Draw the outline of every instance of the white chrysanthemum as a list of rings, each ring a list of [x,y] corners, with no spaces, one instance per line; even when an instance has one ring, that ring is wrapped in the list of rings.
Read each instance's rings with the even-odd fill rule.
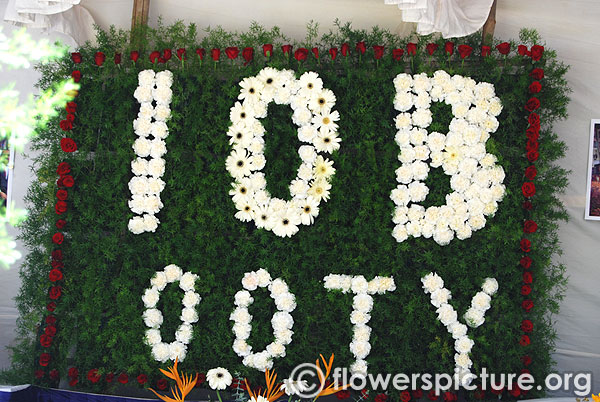
[[[146,332],[145,340],[148,345],[152,346],[161,342],[162,341],[161,337],[160,330],[156,329],[148,329]]]
[[[295,296],[290,293],[286,293],[275,298],[275,303],[278,310],[282,311],[289,312],[293,311],[296,307],[296,303]]]
[[[322,178],[328,179],[334,174],[336,170],[333,166],[333,161],[326,159],[319,155],[315,161],[314,174],[317,179]]]
[[[154,116],[157,121],[162,122],[168,120],[171,115],[171,110],[168,104],[158,104],[155,109],[154,112]]]
[[[443,325],[448,326],[456,322],[458,317],[456,312],[451,305],[447,304],[442,304],[436,311],[438,314],[438,318]]]
[[[430,110],[428,109],[418,109],[412,113],[412,121],[416,126],[424,128],[429,126],[431,124],[432,120],[432,114]]]
[[[355,325],[354,327],[353,336],[353,340],[360,342],[367,342],[369,341],[372,329],[369,326],[365,325]]]
[[[232,377],[230,373],[226,369],[219,367],[212,369],[208,370],[207,375],[206,373],[206,378],[210,387],[214,390],[223,390],[230,386],[232,382]]]
[[[245,340],[241,339],[236,339],[233,344],[233,349],[236,354],[241,357],[243,357],[247,356],[251,353],[252,349],[252,345],[251,347]]]
[[[355,340],[350,343],[350,350],[357,359],[363,359],[367,357],[370,352],[371,348],[371,346],[369,342],[361,341],[355,341]]]
[[[163,321],[163,317],[161,312],[157,309],[153,308],[152,309],[148,309],[144,311],[143,315],[144,321],[147,327],[152,328],[157,328],[161,325]]]
[[[195,308],[186,307],[182,309],[181,318],[180,316],[181,320],[187,323],[193,323],[198,321],[198,315],[195,309]]]
[[[146,177],[142,177],[134,176],[129,182],[128,186],[130,191],[133,195],[143,195],[147,193],[148,191],[148,181]]]
[[[373,297],[365,293],[360,293],[355,295],[353,299],[353,309],[367,313],[371,311],[373,307]]]
[[[435,307],[439,308],[442,304],[446,304],[451,298],[451,293],[448,289],[444,288],[442,288],[435,291],[431,294],[431,302]]]
[[[353,375],[362,376],[366,376],[367,374],[368,366],[366,361],[361,359],[357,359],[350,367],[350,370]]]
[[[155,84],[155,75],[156,75],[154,70],[148,69],[149,70],[144,70],[139,72],[138,75],[138,80],[139,86],[154,86]]]
[[[182,302],[185,307],[187,307],[191,308],[196,306],[201,301],[201,297],[195,292],[191,291],[186,291],[183,298]]]
[[[451,324],[448,328],[448,330],[452,335],[454,339],[458,339],[462,337],[466,336],[467,332],[468,329],[466,325],[465,325],[461,323],[457,322],[453,324]]]
[[[403,206],[407,205],[410,201],[410,196],[407,185],[398,185],[393,191],[392,189],[391,197],[392,201],[397,205],[399,206]],[[399,223],[404,223],[402,222],[396,222]]]
[[[167,104],[171,103],[173,93],[172,92],[171,88],[167,86],[159,86],[152,90],[152,94],[155,101],[160,104]]]
[[[162,272],[156,272],[152,279],[151,280],[151,285],[156,288],[160,291],[164,290],[167,284],[168,283],[167,278],[165,273],[161,271]]]
[[[482,311],[486,311],[490,308],[491,298],[487,293],[483,292],[478,292],[473,298],[471,303],[471,307]]]
[[[406,91],[412,88],[413,82],[413,78],[411,75],[404,73],[400,73],[395,77],[393,81],[396,91]]]
[[[265,269],[261,268],[260,269],[256,271],[257,278],[259,287],[267,287],[271,281],[271,277],[269,273]]]
[[[274,331],[280,331],[292,328],[293,324],[293,319],[291,315],[287,312],[277,311],[279,312],[274,313],[271,322]]]
[[[407,231],[405,225],[401,224],[397,224],[394,228],[392,234],[394,238],[395,238],[397,242],[401,242],[405,241],[408,237]]]
[[[157,229],[160,222],[156,216],[151,214],[144,214],[143,217],[143,227],[145,232],[153,232]]]
[[[171,283],[180,280],[183,274],[182,269],[176,265],[172,264],[170,264],[164,268],[164,271],[168,282]]]
[[[133,121],[133,127],[136,135],[140,137],[147,137],[151,134],[154,125],[149,117],[140,116]]]
[[[131,162],[131,165],[132,173],[137,176],[144,176],[148,174],[148,162],[146,159],[140,158],[138,157]]]
[[[168,345],[164,343],[160,342],[161,343],[154,344],[152,348],[152,354],[155,360],[159,361],[163,363],[167,361],[170,357],[170,349]]]
[[[236,306],[241,307],[247,307],[251,304],[252,304],[254,300],[250,293],[246,290],[242,290],[237,292],[234,297],[234,302]]]
[[[178,329],[175,334],[176,340],[184,344],[188,344],[191,340],[193,335],[193,328],[191,325],[187,324],[182,324]]]
[[[145,138],[141,138],[141,137],[136,139],[132,147],[136,155],[140,157],[147,157],[149,156],[152,149],[152,142]]]
[[[148,86],[138,86],[134,92],[134,96],[137,100],[140,103],[147,102],[151,102],[153,99],[153,92],[152,87]]]
[[[247,308],[243,307],[236,307],[230,315],[229,319],[237,323],[244,323],[248,324],[250,323],[252,319],[252,315],[250,315]]]
[[[455,350],[459,353],[469,353],[474,345],[474,341],[469,338],[465,335],[456,340],[455,341]]]
[[[435,273],[430,273],[422,278],[423,287],[426,293],[432,293],[439,289],[443,288],[444,284],[443,279]]]
[[[157,158],[155,159],[151,159],[148,163],[148,174],[151,176],[156,177],[160,177],[164,174],[165,170],[165,160],[161,158]]]
[[[456,366],[464,369],[468,369],[472,366],[472,362],[467,353],[461,353],[459,354],[455,354],[454,360],[455,359]]]
[[[353,310],[350,316],[350,320],[352,324],[357,325],[363,325],[369,322],[370,318],[371,318],[370,314],[361,311],[355,310]]]
[[[465,314],[464,316],[465,320],[469,326],[475,328],[481,326],[484,322],[485,320],[484,316],[484,312],[478,309],[473,308],[469,308]]]
[[[184,360],[187,354],[187,346],[180,342],[177,341],[170,343],[169,348],[170,354],[169,358],[172,360],[177,360],[180,362]]]
[[[405,147],[409,145],[411,136],[412,130],[406,129],[399,129],[396,134],[395,137],[395,141],[400,148]]]
[[[242,285],[246,290],[251,291],[256,290],[258,286],[259,281],[256,272],[246,272],[242,280]]]
[[[352,277],[352,283],[351,288],[354,294],[366,293],[368,290],[368,281],[362,275],[359,275]]]
[[[401,129],[408,128],[412,125],[411,114],[409,113],[400,113],[396,116],[395,121],[395,127],[400,130]]]
[[[144,221],[142,217],[137,216],[132,218],[131,218],[128,223],[128,229],[134,234],[140,234],[144,232]]]
[[[491,296],[497,292],[498,288],[498,283],[496,279],[494,278],[486,278],[482,286],[483,291],[489,295]]]
[[[160,297],[159,290],[153,287],[149,289],[146,289],[142,298],[142,302],[143,301],[146,308],[154,308],[158,302]]]
[[[250,324],[246,322],[235,322],[234,326],[233,324],[232,330],[238,340],[239,339],[244,340],[249,338],[251,331],[252,328]]]

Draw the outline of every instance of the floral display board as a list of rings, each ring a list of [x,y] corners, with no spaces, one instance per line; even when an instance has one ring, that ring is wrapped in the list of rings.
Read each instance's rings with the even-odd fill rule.
[[[23,340],[15,349],[14,361],[39,383],[55,387],[62,377],[72,388],[101,392],[125,382],[163,388],[157,369],[178,359],[183,370],[202,372],[224,366],[236,377],[254,381],[272,367],[284,378],[297,365],[334,352],[337,365],[359,373],[477,373],[483,368],[496,373],[531,372],[536,378],[549,372],[555,334],[549,313],[556,312],[564,283],[564,267],[551,258],[558,252],[557,222],[566,216],[557,195],[567,186],[566,172],[554,164],[566,148],[551,128],[554,121],[566,116],[566,68],[533,32],[523,31],[520,40],[481,46],[478,36],[452,41],[400,38],[379,29],[357,31],[346,25],[319,38],[309,32],[306,42],[292,44],[276,28],[268,31],[256,25],[243,35],[213,29],[199,42],[193,26],[174,25],[144,32],[144,39],[129,42],[129,32],[99,32],[97,46],[86,45],[54,65],[42,66],[42,88],[70,76],[82,86],[75,99],[35,141],[37,178],[29,192],[30,214],[22,235],[32,250],[27,259],[19,302]],[[507,398],[524,397],[524,393],[499,389]],[[469,392],[467,398],[483,397],[481,393]]]

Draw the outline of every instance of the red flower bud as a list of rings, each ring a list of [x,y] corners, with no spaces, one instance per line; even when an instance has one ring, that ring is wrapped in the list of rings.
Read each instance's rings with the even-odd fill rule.
[[[98,66],[102,66],[106,58],[106,57],[103,52],[96,52],[94,58],[95,64]]]
[[[266,57],[271,57],[273,54],[273,45],[271,44],[264,44],[262,48],[263,48],[263,55]]]

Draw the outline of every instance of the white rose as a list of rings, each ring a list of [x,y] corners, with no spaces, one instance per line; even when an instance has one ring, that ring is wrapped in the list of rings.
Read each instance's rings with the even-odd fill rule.
[[[186,307],[182,309],[181,318],[180,316],[181,320],[187,323],[193,323],[198,321],[198,316],[196,311],[195,308],[192,308]]]
[[[235,301],[235,305],[239,307],[247,307],[251,304],[252,304],[254,300],[250,293],[246,290],[242,290],[237,292],[234,297]]]
[[[256,272],[249,272],[244,274],[244,276],[242,280],[242,286],[247,290],[252,291],[258,288],[258,278]]]
[[[164,270],[167,280],[170,283],[180,280],[183,274],[181,268],[176,265],[172,264],[166,266]]]
[[[192,291],[186,291],[184,295],[183,300],[182,302],[185,307],[189,307],[191,308],[196,306],[201,301],[201,297],[196,293]]]
[[[355,295],[353,299],[353,309],[356,310],[361,311],[365,313],[369,313],[372,310],[373,306],[373,297],[367,294],[363,293],[361,294]]]
[[[485,320],[484,317],[484,312],[480,310],[473,308],[469,308],[465,314],[464,316],[465,320],[469,326],[474,328],[478,327],[483,324]]]
[[[350,320],[352,324],[357,325],[366,324],[371,319],[370,314],[361,311],[355,310],[353,310],[350,316]]]
[[[144,321],[146,325],[147,326],[151,328],[157,328],[161,325],[163,321],[163,317],[161,312],[157,309],[153,308],[152,309],[148,309],[144,311],[143,315]]]
[[[142,217],[136,216],[129,220],[128,225],[128,229],[134,234],[140,234],[144,232],[144,220]]]
[[[371,348],[371,346],[369,342],[359,341],[352,341],[350,344],[350,350],[357,359],[363,359],[367,357],[370,352]]]
[[[492,295],[496,293],[498,289],[498,283],[496,279],[494,278],[486,278],[482,286],[483,291],[489,295],[491,296]]]
[[[352,289],[353,293],[357,294],[360,293],[366,293],[368,290],[368,283],[366,279],[361,275],[359,275],[352,278]]]
[[[168,283],[167,278],[165,273],[161,271],[162,272],[157,272],[151,280],[151,285],[156,288],[160,291],[164,290],[167,284]]]
[[[455,341],[455,350],[459,353],[469,353],[474,345],[474,341],[467,337],[468,336],[463,336],[456,340]]]
[[[142,298],[142,302],[143,301],[146,308],[154,308],[159,300],[160,296],[158,289],[154,287],[151,288],[146,290]]]
[[[457,321],[457,314],[451,305],[447,304],[442,304],[436,311],[438,314],[438,319],[446,326],[450,325]]]
[[[423,284],[423,288],[426,293],[432,293],[439,289],[443,288],[444,284],[443,279],[435,273],[429,273],[420,280]]]

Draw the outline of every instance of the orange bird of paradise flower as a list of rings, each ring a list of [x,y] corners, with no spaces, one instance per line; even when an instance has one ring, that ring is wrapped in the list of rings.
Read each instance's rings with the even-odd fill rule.
[[[177,370],[178,360],[176,359],[173,367],[169,367],[168,370],[159,369],[165,376],[176,381],[177,389],[171,387],[171,391],[173,398],[161,395],[151,388],[150,389],[157,397],[166,402],[184,402],[186,397],[196,384],[198,379],[198,372],[193,380],[190,374],[189,377],[185,374],[180,375]]]
[[[597,395],[592,394],[592,397],[595,402],[600,402],[600,393]]]
[[[349,385],[345,385],[339,386],[335,383],[331,383],[326,388],[326,382],[331,372],[332,367],[333,365],[334,355],[333,352],[328,362],[326,360],[322,354],[320,354],[321,359],[323,363],[325,370],[325,375],[320,367],[320,363],[318,359],[316,361],[317,373],[319,378],[320,386],[321,391],[317,395],[314,399],[313,402],[320,397],[330,395],[338,392],[339,391],[347,389]]]
[[[267,389],[263,392],[262,396],[258,393],[254,394],[251,389],[248,383],[247,379],[245,379],[246,388],[250,396],[252,401],[257,401],[259,396],[261,396],[267,400],[269,402],[274,402],[285,393],[281,389],[281,384],[276,384],[277,373],[271,372],[267,369],[265,372],[265,376]]]

